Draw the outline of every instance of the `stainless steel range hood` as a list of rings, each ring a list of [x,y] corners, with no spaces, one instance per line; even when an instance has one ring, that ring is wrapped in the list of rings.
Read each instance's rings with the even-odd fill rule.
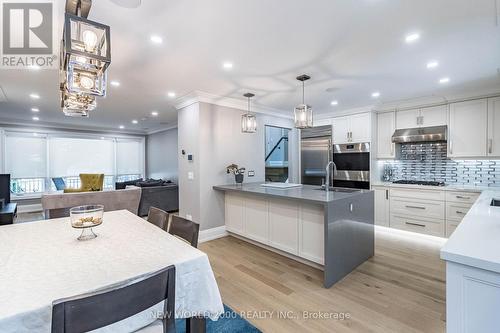
[[[395,131],[392,137],[392,142],[397,143],[423,142],[447,141],[447,126],[436,126],[434,127],[428,127],[405,129],[399,129]]]

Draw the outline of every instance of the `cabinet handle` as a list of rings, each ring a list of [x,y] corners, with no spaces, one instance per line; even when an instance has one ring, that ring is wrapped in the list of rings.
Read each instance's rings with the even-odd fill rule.
[[[453,153],[453,140],[450,139],[449,142],[449,152],[451,156]]]
[[[424,125],[424,116],[421,116],[420,119],[420,125]]]
[[[386,188],[385,193],[386,191],[386,200],[390,199],[389,198],[389,192]]]
[[[415,223],[409,222],[405,222],[405,224],[413,226],[424,227],[425,229],[426,225]]]
[[[354,203],[350,203],[349,206],[350,213],[351,212],[353,212],[353,207],[354,209],[353,204]]]
[[[465,213],[461,211],[456,211],[457,214],[460,214],[465,215]]]
[[[458,199],[462,199],[469,200],[470,198],[471,197],[467,197],[458,195],[455,197]]]
[[[424,210],[426,209],[425,207],[415,206],[407,205],[404,207],[408,208],[419,209]]]
[[[489,139],[488,150],[489,154],[492,154],[492,150],[493,146],[492,148],[493,144],[493,140],[491,139]]]
[[[394,154],[394,148],[395,144],[393,143],[391,143],[391,156],[395,155]]]

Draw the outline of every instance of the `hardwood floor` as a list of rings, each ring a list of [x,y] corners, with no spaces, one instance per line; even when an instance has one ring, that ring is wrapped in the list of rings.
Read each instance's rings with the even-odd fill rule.
[[[322,271],[297,262],[293,260],[230,236],[201,244],[200,249],[208,254],[225,304],[237,312],[245,312],[249,321],[264,332],[445,332],[445,264],[439,258],[439,249],[443,244],[442,240],[423,238],[419,236],[377,229],[376,236],[376,255],[330,289],[322,287]],[[321,313],[331,317],[323,319],[313,319],[304,317],[303,311],[309,312],[309,316]],[[277,317],[280,312],[283,318]]]

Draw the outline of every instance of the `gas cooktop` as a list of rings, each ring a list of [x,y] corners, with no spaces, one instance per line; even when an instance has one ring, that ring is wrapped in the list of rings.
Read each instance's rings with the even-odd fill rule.
[[[445,184],[444,182],[432,181],[426,181],[408,180],[396,180],[398,181],[393,181],[394,184],[405,184],[416,185],[435,186],[445,186]]]

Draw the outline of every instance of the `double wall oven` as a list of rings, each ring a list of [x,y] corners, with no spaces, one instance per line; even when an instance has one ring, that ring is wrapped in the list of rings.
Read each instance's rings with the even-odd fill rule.
[[[337,144],[334,143],[333,148],[333,160],[337,168],[337,172],[334,176],[333,182],[333,186],[361,189],[370,189],[370,143],[359,143]]]

